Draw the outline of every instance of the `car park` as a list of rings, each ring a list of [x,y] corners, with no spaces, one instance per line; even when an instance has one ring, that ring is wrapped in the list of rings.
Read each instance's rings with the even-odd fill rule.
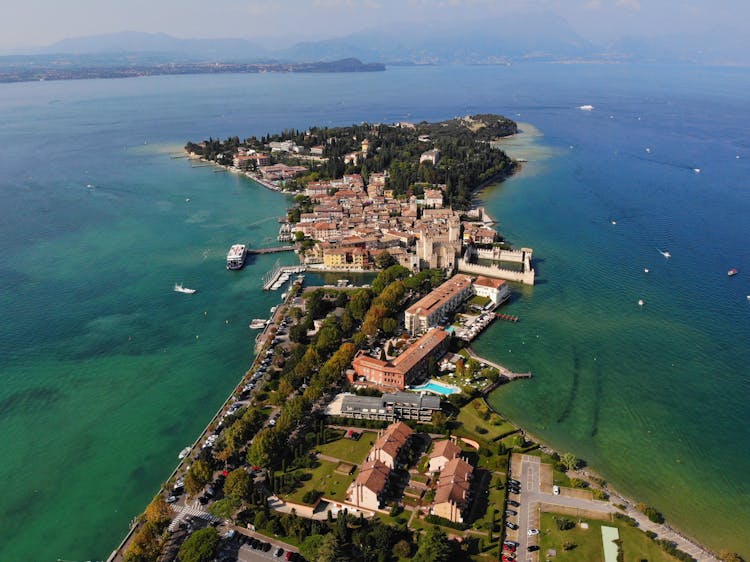
[[[534,552],[540,550],[540,547],[536,545],[531,545],[527,547],[527,551],[530,552]]]
[[[511,499],[507,499],[509,500],[506,500],[506,504],[515,507],[520,507],[520,503],[517,501]]]
[[[509,478],[507,482],[508,482],[508,485],[512,485],[519,486],[522,484],[519,481],[511,478]]]
[[[170,495],[166,500],[167,503],[174,503],[176,502],[178,498],[176,496],[172,495]]]
[[[263,541],[262,548],[261,548],[264,552],[268,552],[271,550],[272,546],[270,543],[264,542]]]

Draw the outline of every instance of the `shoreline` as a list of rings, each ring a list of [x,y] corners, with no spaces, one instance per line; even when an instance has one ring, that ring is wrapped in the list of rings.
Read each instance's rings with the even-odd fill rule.
[[[614,487],[594,469],[588,464],[583,468],[565,472],[589,483],[587,489],[600,489],[610,496],[608,502],[615,506],[614,497],[628,508],[626,514],[631,516],[635,512],[645,518],[645,516],[634,507],[640,503],[632,497],[620,492]],[[698,558],[699,562],[721,562],[716,554],[707,546],[678,528],[673,527],[667,520],[662,524],[651,523],[651,525],[662,529],[662,533],[657,533],[660,539],[665,534],[673,534],[699,552],[702,558]],[[488,400],[489,394],[504,384],[495,386],[486,392],[482,392],[481,398],[487,407],[515,427],[529,440],[537,444],[542,451],[548,454],[556,453],[560,456],[560,452],[538,436],[530,432],[493,406]],[[605,486],[601,486],[592,480],[594,477],[605,482]],[[639,522],[638,530],[645,531],[643,523]],[[677,547],[684,551],[678,542]]]

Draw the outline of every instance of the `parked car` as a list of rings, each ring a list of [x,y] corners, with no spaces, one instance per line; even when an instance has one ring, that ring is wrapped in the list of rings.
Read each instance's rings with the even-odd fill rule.
[[[518,529],[518,525],[510,521],[505,521],[505,526],[509,528],[509,529],[516,530]]]
[[[558,495],[560,494],[560,490],[559,486],[555,485],[553,487],[553,493],[554,495]]]
[[[507,501],[506,499],[506,504],[515,507],[520,507],[520,503],[514,500],[508,499]]]
[[[274,556],[277,557],[277,558],[282,556],[284,552],[284,549],[280,547],[274,552]]]
[[[537,535],[539,534],[539,530],[534,528],[530,528],[529,530],[528,528],[527,534],[530,536]]]
[[[174,503],[179,499],[174,495],[170,495],[166,500],[167,503]]]
[[[532,552],[540,550],[540,547],[536,545],[531,545],[527,547],[527,551],[530,552]]]
[[[518,514],[515,510],[507,509],[506,510],[506,514],[509,515],[513,516],[517,516]]]

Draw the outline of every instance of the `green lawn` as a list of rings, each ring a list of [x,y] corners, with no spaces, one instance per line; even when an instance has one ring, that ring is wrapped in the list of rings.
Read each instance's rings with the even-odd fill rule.
[[[492,482],[489,487],[489,495],[487,509],[485,513],[473,523],[472,528],[483,531],[488,528],[492,518],[492,512],[495,507],[498,511],[495,515],[495,524],[498,529],[502,527],[503,523],[502,521],[506,495],[505,489],[497,490],[494,485],[497,480],[502,480],[501,476],[493,476]],[[494,534],[494,539],[497,540],[501,533],[497,530]]]
[[[320,461],[320,466],[310,470],[298,471],[311,474],[311,478],[303,483],[303,486],[299,488],[292,493],[285,496],[286,500],[297,503],[303,503],[302,498],[309,490],[317,490],[323,493],[323,497],[344,501],[347,489],[356,476],[356,473],[350,476],[337,473],[336,468],[339,464],[326,461]]]
[[[337,458],[359,465],[365,460],[370,449],[376,438],[376,434],[369,432],[363,432],[359,440],[341,438],[323,445],[316,447],[316,450],[322,454]]]
[[[459,413],[457,420],[461,425],[459,434],[474,438],[481,442],[489,442],[515,432],[517,430],[513,425],[506,421],[504,421],[496,414],[491,413],[488,420],[483,419],[482,412],[488,411],[486,404],[480,399],[477,399],[465,405]],[[483,428],[487,432],[483,433],[477,431],[477,427]],[[479,410],[474,405],[478,405]]]
[[[548,549],[555,549],[557,553],[553,560],[557,562],[574,562],[584,560],[591,562],[603,561],[604,557],[601,530],[602,525],[618,528],[624,555],[624,562],[639,562],[643,560],[650,562],[675,562],[676,559],[666,553],[640,530],[619,521],[610,522],[587,519],[579,519],[568,516],[560,515],[556,517],[564,517],[577,521],[586,521],[590,527],[586,530],[582,529],[578,525],[573,529],[563,531],[559,530],[554,520],[555,514],[549,513],[542,513],[540,529],[540,559],[544,560]],[[563,544],[567,542],[575,543],[576,547],[568,551],[563,551]]]

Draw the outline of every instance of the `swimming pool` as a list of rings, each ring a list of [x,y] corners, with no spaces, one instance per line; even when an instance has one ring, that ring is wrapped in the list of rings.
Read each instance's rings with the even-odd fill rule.
[[[461,392],[459,388],[452,385],[443,384],[433,380],[431,380],[421,386],[411,387],[411,390],[416,391],[424,391],[447,396],[448,395],[459,393]]]

